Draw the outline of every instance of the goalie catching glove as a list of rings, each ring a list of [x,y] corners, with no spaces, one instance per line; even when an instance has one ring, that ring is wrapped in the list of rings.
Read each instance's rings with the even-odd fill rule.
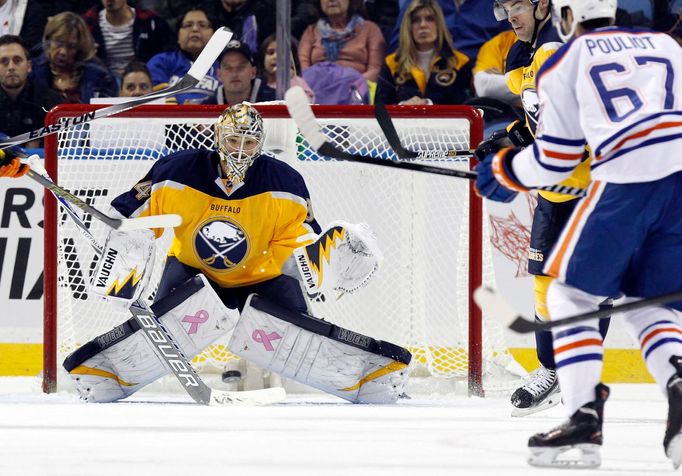
[[[148,283],[154,263],[154,234],[151,230],[145,229],[122,231],[112,229],[109,235],[91,282],[91,292],[112,302],[127,308],[132,302],[138,299]]]
[[[312,244],[295,249],[293,254],[307,292],[312,297],[332,290],[348,293],[354,293],[366,285],[378,269],[383,258],[374,234],[367,224],[354,224],[338,221],[329,225]]]

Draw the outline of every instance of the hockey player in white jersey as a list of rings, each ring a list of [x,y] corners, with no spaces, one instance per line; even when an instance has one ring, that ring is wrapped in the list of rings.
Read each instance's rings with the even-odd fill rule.
[[[567,42],[539,70],[537,81],[541,113],[534,146],[524,149],[507,148],[489,156],[479,165],[476,187],[482,196],[503,199],[537,186],[557,183],[569,175],[581,161],[586,143],[595,155],[591,166],[592,182],[584,199],[577,205],[544,267],[545,273],[556,278],[548,292],[548,306],[552,320],[597,309],[603,298],[621,293],[628,299],[653,297],[682,289],[682,113],[680,109],[682,92],[682,48],[669,36],[651,31],[623,29],[611,26],[615,17],[617,0],[553,0],[553,17],[560,36]],[[541,466],[599,467],[604,404],[610,392],[600,381],[604,348],[596,320],[554,328],[554,352],[568,420],[556,429],[531,436],[529,464]],[[663,448],[677,469],[682,461],[682,327],[677,311],[682,311],[681,300],[667,305],[628,312],[623,316],[628,330],[639,344],[649,371],[668,399],[669,409]],[[579,460],[568,461],[562,453],[575,447],[581,451]]]

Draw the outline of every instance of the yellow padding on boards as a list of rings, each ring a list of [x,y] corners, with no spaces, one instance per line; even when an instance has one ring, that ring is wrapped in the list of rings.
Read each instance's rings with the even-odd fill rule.
[[[43,344],[14,343],[0,343],[0,376],[36,376],[42,371],[43,365]]]
[[[652,378],[645,367],[639,349],[612,349],[606,348],[605,353],[602,380],[606,383],[654,383]],[[42,370],[42,344],[8,343],[0,343],[0,376],[37,376]],[[436,354],[443,361],[439,364],[445,368],[451,368],[463,367],[462,362],[453,358],[456,354],[460,358],[466,354],[465,349],[459,348],[435,347],[428,350],[432,355]],[[528,371],[533,371],[538,365],[535,348],[509,348],[510,354]],[[219,354],[221,359],[225,361],[233,358],[223,346],[212,346],[213,354]],[[416,360],[425,362],[425,349],[410,348]],[[193,363],[200,363],[206,360],[206,356],[200,354],[193,359]]]
[[[639,349],[612,349],[606,348],[604,351],[604,365],[602,373],[602,381],[605,383],[653,383],[654,381],[646,368],[640,353]],[[535,369],[539,366],[535,348],[509,348],[510,352],[517,362],[523,366],[529,372]]]

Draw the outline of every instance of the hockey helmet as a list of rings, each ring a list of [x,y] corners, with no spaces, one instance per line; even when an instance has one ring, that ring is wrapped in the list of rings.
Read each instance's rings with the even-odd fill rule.
[[[504,7],[504,3],[512,0],[494,0],[493,10],[496,21],[501,21],[508,20],[510,13],[508,9]],[[536,7],[539,1],[540,0],[528,0],[528,3],[520,3],[516,6],[511,9],[512,10],[515,8],[526,8],[530,6]]]
[[[587,21],[602,18],[606,18],[615,19],[618,0],[552,0],[552,20],[562,41],[567,42],[574,34],[578,24]],[[573,19],[568,32],[564,32],[561,26],[561,22],[566,8],[570,8],[573,14]]]
[[[228,180],[234,184],[243,181],[249,168],[260,154],[265,140],[265,133],[261,115],[251,104],[244,102],[228,107],[220,116],[215,126],[215,140]]]

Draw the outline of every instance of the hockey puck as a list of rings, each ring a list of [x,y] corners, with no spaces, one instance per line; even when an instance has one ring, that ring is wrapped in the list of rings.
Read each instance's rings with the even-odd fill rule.
[[[225,383],[229,383],[238,382],[241,380],[242,376],[240,371],[236,370],[227,370],[229,371],[224,371],[222,374],[222,381]]]

